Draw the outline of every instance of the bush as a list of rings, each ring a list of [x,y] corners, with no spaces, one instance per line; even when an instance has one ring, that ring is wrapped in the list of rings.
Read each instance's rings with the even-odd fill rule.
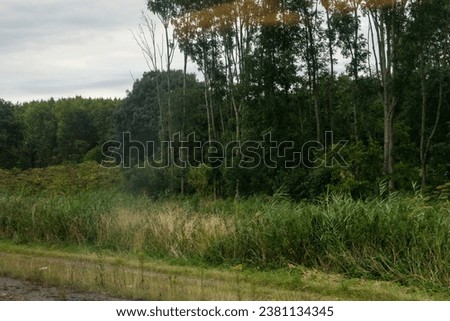
[[[75,193],[81,190],[107,189],[108,190],[117,189],[122,183],[120,171],[116,169],[104,168],[94,162],[87,162],[76,165],[61,165],[44,168],[39,168],[22,171],[18,170],[5,171],[0,169],[0,187],[11,192],[18,192],[30,194],[43,192],[50,193]]]

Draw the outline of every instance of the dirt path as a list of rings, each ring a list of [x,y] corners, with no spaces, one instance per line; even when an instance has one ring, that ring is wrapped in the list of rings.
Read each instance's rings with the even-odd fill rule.
[[[81,293],[65,288],[46,287],[31,282],[18,280],[9,278],[0,277],[0,301],[110,301],[121,300],[104,294],[94,293]]]

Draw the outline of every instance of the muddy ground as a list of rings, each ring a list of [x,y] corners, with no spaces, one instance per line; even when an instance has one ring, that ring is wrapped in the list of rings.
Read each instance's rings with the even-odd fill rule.
[[[66,288],[47,287],[37,284],[31,282],[25,281],[2,277],[0,277],[0,301],[115,301],[120,299],[111,297],[105,294],[97,293],[82,293]]]

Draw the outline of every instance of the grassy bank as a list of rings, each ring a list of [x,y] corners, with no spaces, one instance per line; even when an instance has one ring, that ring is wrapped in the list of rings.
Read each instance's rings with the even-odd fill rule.
[[[84,292],[105,293],[111,296],[127,299],[140,300],[282,300],[291,301],[324,300],[448,300],[448,293],[428,291],[415,287],[408,287],[385,281],[373,281],[354,278],[348,278],[336,273],[326,273],[313,269],[307,269],[299,266],[262,271],[242,268],[240,265],[231,267],[206,267],[174,264],[165,260],[150,259],[137,255],[71,247],[53,247],[33,245],[19,245],[3,241],[0,245],[0,276],[5,276],[29,280],[48,286],[57,286],[64,295],[64,286]]]
[[[450,206],[448,202],[428,203],[419,197],[394,197],[364,201],[357,201],[344,197],[330,197],[316,204],[306,203],[297,204],[275,198],[269,199],[256,198],[237,202],[226,200],[213,201],[196,197],[154,201],[144,197],[133,196],[125,193],[97,190],[66,194],[42,192],[34,193],[0,192],[0,239],[12,240],[17,244],[77,245],[120,253],[132,253],[150,258],[160,258],[209,266],[240,266],[263,270],[301,266],[327,272],[341,273],[347,277],[394,281],[400,284],[413,285],[432,290],[445,291],[450,285]]]

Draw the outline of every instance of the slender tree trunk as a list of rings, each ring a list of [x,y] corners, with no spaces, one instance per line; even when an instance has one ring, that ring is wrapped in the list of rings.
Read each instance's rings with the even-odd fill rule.
[[[421,119],[420,142],[420,151],[421,173],[421,188],[423,192],[426,182],[426,162],[425,155],[426,157],[425,144],[425,140],[426,118],[427,117],[426,112],[427,98],[426,87],[424,67],[423,58],[421,60],[420,72],[421,78],[421,85],[422,107]]]
[[[164,22],[165,35],[167,59],[166,61],[167,83],[167,97],[168,119],[168,138],[170,143],[173,138],[174,131],[173,124],[173,116],[171,102],[171,62],[172,52],[169,39],[168,28],[168,23]],[[174,165],[174,149],[169,144],[169,154],[170,160],[169,158],[170,174],[170,190],[174,193],[174,182],[175,178]]]
[[[426,89],[425,76],[423,70],[421,74],[422,92],[422,109],[421,132],[420,154],[421,162],[421,187],[422,191],[426,188],[427,174],[427,168],[428,154],[430,149],[431,143],[437,129],[440,119],[443,101],[443,86],[442,81],[439,82],[438,95],[438,104],[436,112],[435,122],[430,135],[426,138],[426,108],[427,102]]]
[[[309,76],[312,95],[311,99],[312,99],[314,106],[314,111],[316,126],[316,139],[319,143],[322,141],[321,136],[321,113],[318,94],[317,89],[317,80],[318,68],[317,59],[315,51],[315,45],[313,33],[313,27],[311,24],[311,18],[307,17],[308,46],[307,47],[308,53],[307,62],[309,71],[308,72]],[[305,12],[306,16],[309,13]]]
[[[381,9],[376,9],[375,11],[371,11],[375,26],[377,35],[380,69],[382,92],[383,96],[384,114],[384,136],[383,171],[389,180],[389,189],[391,192],[394,188],[394,144],[393,139],[394,135],[393,130],[394,112],[396,103],[396,99],[392,93],[392,85],[393,55],[394,48],[392,43],[393,39],[391,32],[394,32],[392,26],[388,29],[388,23],[385,19],[386,17],[378,11]]]
[[[182,121],[181,136],[184,141],[186,131],[186,127],[185,129],[186,123],[185,119],[186,117],[186,102],[187,96],[186,98],[187,90],[187,67],[188,57],[186,53],[184,53],[184,57],[183,78],[183,100],[182,117]],[[181,175],[180,188],[182,196],[185,192],[185,178],[186,172],[184,168],[183,169]],[[183,162],[187,161],[186,149],[185,148],[181,148],[181,158]]]
[[[208,82],[209,84],[208,88],[209,96],[209,107],[210,111],[209,111],[211,122],[211,124],[212,136],[214,140],[217,136],[215,122],[214,108],[213,99],[213,91],[211,87],[211,82],[210,78]]]
[[[316,138],[317,142],[321,142],[321,123],[320,110],[320,106],[318,100],[317,94],[315,92],[314,94],[314,98],[313,96],[315,114],[316,122]]]
[[[375,37],[373,31],[373,27],[371,15],[368,15],[369,19],[369,27],[371,35],[372,48],[372,52],[374,56],[375,62],[375,66],[376,76],[379,77],[379,67],[378,58],[375,45]]]
[[[207,118],[208,134],[208,142],[211,143],[213,139],[212,131],[211,118],[209,105],[208,90],[208,77],[206,71],[204,74],[204,95],[206,111]]]
[[[329,13],[329,8],[326,8],[326,15],[328,34],[328,46],[330,65],[330,73],[328,93],[328,109],[330,128],[331,131],[334,131],[334,108],[333,104],[334,88],[334,80],[335,82],[334,73],[334,57],[332,35],[332,30],[331,21]]]
[[[353,46],[354,56],[353,67],[354,89],[353,109],[354,127],[354,131],[355,141],[359,141],[358,128],[358,114],[359,94],[358,90],[359,90],[358,86],[359,78],[358,66],[359,56],[358,41],[359,31],[358,8],[359,7],[355,6],[354,13],[355,26],[354,27],[354,39]]]
[[[168,32],[168,27],[169,26],[165,25],[165,37],[166,43],[167,59],[166,63],[167,73],[167,89],[168,93],[167,97],[168,115],[168,127],[169,139],[171,139],[173,134],[173,118],[171,102],[171,74],[170,76],[171,70],[171,53],[169,37]]]

